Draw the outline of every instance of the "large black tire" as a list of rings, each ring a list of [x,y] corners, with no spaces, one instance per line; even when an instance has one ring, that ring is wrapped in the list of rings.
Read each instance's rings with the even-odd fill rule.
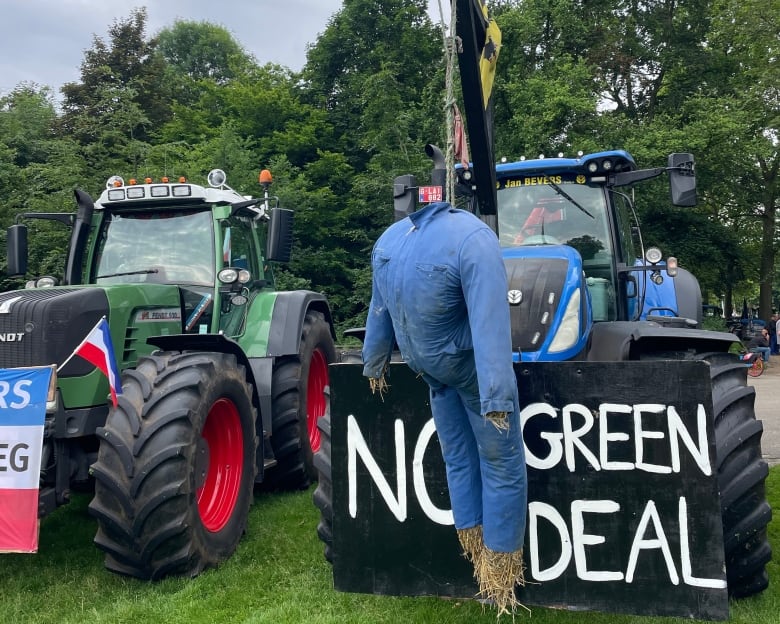
[[[326,388],[326,413],[318,421],[321,442],[319,451],[314,456],[315,467],[318,472],[318,483],[313,495],[313,503],[321,511],[320,520],[317,526],[317,533],[319,538],[324,544],[324,555],[327,561],[333,563],[332,549],[333,545],[333,507],[331,433],[330,390]]]
[[[765,481],[768,474],[768,464],[762,459],[761,442],[763,425],[755,416],[755,388],[747,386],[747,369],[734,355],[717,353],[701,356],[710,363],[713,394],[713,412],[715,416],[716,460],[722,512],[725,558],[729,595],[733,598],[746,597],[763,591],[769,584],[766,565],[771,559],[771,548],[766,535],[772,512],[765,495]]]
[[[105,552],[105,567],[115,572],[144,579],[158,579],[171,574],[194,576],[206,568],[217,565],[231,556],[244,532],[253,495],[257,441],[255,423],[257,414],[243,368],[232,354],[189,352],[159,352],[140,359],[137,367],[122,374],[122,393],[118,398],[118,407],[110,411],[106,424],[97,431],[100,442],[98,460],[90,469],[95,478],[95,496],[88,509],[98,522],[95,544]]]
[[[311,310],[306,313],[301,332],[299,354],[281,357],[275,361],[272,379],[272,426],[271,445],[277,465],[266,473],[263,483],[265,488],[291,490],[307,488],[317,476],[313,458],[321,443],[317,422],[326,413],[324,391],[329,382],[328,365],[336,360],[336,353],[329,324],[321,312]]]

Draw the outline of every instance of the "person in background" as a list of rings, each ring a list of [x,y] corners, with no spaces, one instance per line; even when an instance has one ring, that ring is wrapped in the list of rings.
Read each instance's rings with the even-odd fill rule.
[[[770,354],[770,350],[769,341],[770,337],[768,328],[762,328],[760,333],[753,337],[749,342],[747,346],[749,351],[759,352],[762,354],[762,358],[765,364],[769,362]]]
[[[776,344],[777,354],[780,354],[780,314],[776,314],[776,329],[775,338]]]
[[[778,313],[773,313],[767,325],[767,329],[769,330],[770,340],[770,350],[771,354],[775,355],[780,354],[780,351],[778,347],[778,327],[777,329]]]

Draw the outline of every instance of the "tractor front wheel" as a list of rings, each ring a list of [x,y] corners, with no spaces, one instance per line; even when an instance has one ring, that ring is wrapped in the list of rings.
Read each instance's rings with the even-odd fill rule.
[[[90,470],[95,478],[95,496],[88,509],[99,523],[95,542],[105,553],[105,566],[112,571],[144,579],[158,579],[171,574],[195,576],[205,568],[218,565],[232,555],[244,531],[253,494],[257,440],[255,429],[256,411],[243,368],[232,354],[192,352],[160,352],[140,359],[137,368],[122,373],[123,390],[104,427],[98,429],[100,444],[98,459]]]

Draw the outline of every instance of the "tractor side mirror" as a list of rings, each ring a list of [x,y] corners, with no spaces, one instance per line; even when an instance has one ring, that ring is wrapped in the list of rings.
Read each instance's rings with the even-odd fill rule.
[[[28,249],[27,226],[22,224],[11,225],[7,230],[7,274],[10,276],[21,276],[25,275],[27,271]]]
[[[265,259],[269,261],[282,262],[286,263],[290,261],[293,241],[293,224],[294,210],[278,208],[269,210],[269,220],[267,228],[267,241]]]
[[[670,175],[670,183],[671,201],[674,206],[688,207],[695,206],[697,202],[696,191],[696,183],[694,157],[689,153],[675,153],[668,156],[668,168]]]

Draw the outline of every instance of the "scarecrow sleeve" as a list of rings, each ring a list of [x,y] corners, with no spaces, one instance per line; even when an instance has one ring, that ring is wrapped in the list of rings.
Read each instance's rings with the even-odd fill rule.
[[[363,345],[362,354],[364,364],[363,375],[371,379],[382,379],[391,356],[395,342],[395,336],[391,318],[381,293],[378,287],[375,272],[372,287],[372,295],[366,323],[366,332]]]
[[[507,287],[506,273],[498,241],[494,233],[487,229],[480,229],[465,239],[459,255],[462,287],[468,311],[479,388],[481,411],[483,415],[492,412],[511,412],[514,408],[514,389],[517,383],[512,364],[511,331],[508,302],[506,297]]]

